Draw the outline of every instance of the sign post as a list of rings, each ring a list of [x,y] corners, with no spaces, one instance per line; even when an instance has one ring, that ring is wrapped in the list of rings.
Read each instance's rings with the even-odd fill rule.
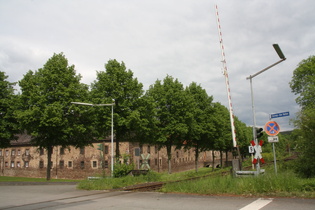
[[[275,147],[274,143],[279,141],[278,136],[276,136],[280,131],[280,126],[274,121],[270,121],[265,124],[265,132],[269,135],[268,140],[268,142],[272,142],[273,146],[274,162],[275,173],[277,176],[277,172],[276,159]]]
[[[255,153],[255,149],[254,146],[249,146],[249,152],[251,155],[251,160],[253,163],[253,158],[254,158],[253,154]],[[254,169],[254,165],[252,162],[252,169]]]

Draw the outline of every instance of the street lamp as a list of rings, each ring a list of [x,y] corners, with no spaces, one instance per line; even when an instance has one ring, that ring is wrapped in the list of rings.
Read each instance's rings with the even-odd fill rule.
[[[282,62],[286,59],[280,48],[278,44],[273,44],[273,46],[278,55],[281,60],[273,64],[250,76],[245,79],[249,80],[248,79],[250,80],[251,96],[252,107],[253,121],[253,136],[256,147],[258,145],[258,141],[256,133],[256,122],[255,111],[254,100],[252,83],[252,79],[265,71]],[[258,160],[256,165],[257,171],[257,175],[261,174],[260,173],[260,165]]]
[[[115,101],[113,98],[113,103],[111,104],[95,104],[79,102],[70,102],[73,104],[89,106],[111,106],[111,175],[113,178],[114,164],[114,153],[113,136],[113,127],[114,129],[113,120],[113,106],[115,105]]]

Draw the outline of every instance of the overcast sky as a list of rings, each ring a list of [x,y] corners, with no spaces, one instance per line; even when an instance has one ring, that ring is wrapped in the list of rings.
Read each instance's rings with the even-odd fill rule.
[[[247,77],[280,60],[271,44],[278,43],[287,59],[287,60],[272,68],[253,79],[257,126],[263,126],[269,119],[269,114],[289,111],[291,116],[275,119],[283,131],[294,128],[290,121],[299,108],[295,102],[296,95],[292,94],[288,83],[291,81],[293,71],[301,60],[315,54],[315,1],[311,0],[288,1],[244,0],[222,1],[201,0],[66,0],[0,0],[0,71],[4,71],[9,77],[9,81],[15,82],[21,80],[28,70],[39,70],[53,54],[63,52],[70,64],[74,64],[77,72],[82,75],[82,82],[89,85],[96,79],[96,71],[104,71],[104,64],[111,59],[124,62],[144,86],[145,90],[158,79],[162,80],[169,74],[187,86],[192,82],[196,82],[206,89],[209,95],[213,95],[215,101],[228,105],[224,76],[222,72],[221,54],[214,6],[218,6],[229,77],[234,114],[248,125],[252,125],[252,113],[249,81]]]

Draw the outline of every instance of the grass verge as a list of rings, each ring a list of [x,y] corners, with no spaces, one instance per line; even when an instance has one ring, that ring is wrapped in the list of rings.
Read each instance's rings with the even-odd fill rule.
[[[209,175],[209,173],[218,174],[229,169],[216,170],[213,173],[211,168],[202,168],[196,173],[194,170],[170,174],[166,173],[158,173],[151,171],[146,175],[142,175],[133,177],[131,176],[127,176],[119,178],[115,178],[107,177],[102,179],[90,181],[86,179],[78,184],[78,189],[93,190],[107,190],[120,188],[124,187],[143,183],[154,182],[164,182],[182,180],[195,177],[200,177],[205,175]]]
[[[185,193],[209,195],[230,195],[253,196],[289,197],[315,198],[315,179],[303,179],[299,178],[291,171],[284,171],[276,175],[272,172],[258,177],[253,176],[253,177],[234,178],[231,176],[224,176],[208,177],[197,180],[166,184],[161,190],[163,192],[171,193],[169,192]]]

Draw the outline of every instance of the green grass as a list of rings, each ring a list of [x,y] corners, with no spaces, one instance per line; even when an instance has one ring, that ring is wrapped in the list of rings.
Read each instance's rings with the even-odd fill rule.
[[[115,189],[138,184],[150,182],[166,182],[171,181],[182,180],[195,177],[200,177],[205,175],[209,175],[210,173],[217,174],[223,171],[229,170],[230,169],[218,170],[212,173],[212,169],[208,168],[202,168],[196,173],[194,170],[176,173],[171,174],[165,173],[158,173],[151,171],[146,175],[142,175],[133,177],[131,176],[127,176],[119,178],[113,178],[107,177],[103,179],[95,180],[91,181],[87,180],[83,181],[78,184],[78,189],[93,190],[104,190]]]
[[[219,169],[215,169],[215,171],[212,171],[212,168],[199,168],[197,173],[195,170],[191,170],[182,172],[174,173],[170,174],[166,173],[162,173],[161,176],[161,180],[164,181],[169,181],[182,180],[190,178],[199,177],[211,174],[216,175],[220,174],[222,172],[231,170],[229,169],[231,168]]]
[[[78,180],[61,179],[52,179],[49,181],[46,180],[46,178],[35,178],[19,177],[14,177],[0,176],[0,182],[78,182]]]
[[[229,195],[252,196],[283,197],[292,197],[315,198],[315,178],[311,179],[304,179],[297,176],[292,169],[292,165],[288,165],[284,163],[279,162],[278,167],[278,175],[274,174],[274,165],[263,165],[262,167],[266,171],[264,175],[248,177],[234,178],[230,175],[222,175],[222,172],[230,171],[230,168],[224,169],[216,169],[213,173],[211,168],[201,168],[196,174],[195,170],[171,174],[163,173],[159,174],[155,172],[151,172],[146,176],[140,176],[134,177],[128,176],[120,178],[108,178],[92,181],[83,181],[78,184],[78,189],[94,190],[115,189],[137,184],[148,182],[155,182],[160,181],[167,182],[177,180],[183,180],[195,177],[203,177],[199,179],[188,181],[169,183],[163,186],[160,192],[171,193],[184,193],[210,195]],[[212,175],[207,177],[203,175]]]
[[[231,176],[220,176],[203,178],[199,180],[189,181],[177,183],[171,183],[167,184],[162,188],[161,192],[168,192],[187,193],[209,195],[230,195],[253,196],[261,196],[284,197],[298,197],[315,198],[315,179],[303,179],[299,178],[291,171],[284,171],[276,175],[272,172],[268,172],[264,175],[250,177],[234,178]]]

